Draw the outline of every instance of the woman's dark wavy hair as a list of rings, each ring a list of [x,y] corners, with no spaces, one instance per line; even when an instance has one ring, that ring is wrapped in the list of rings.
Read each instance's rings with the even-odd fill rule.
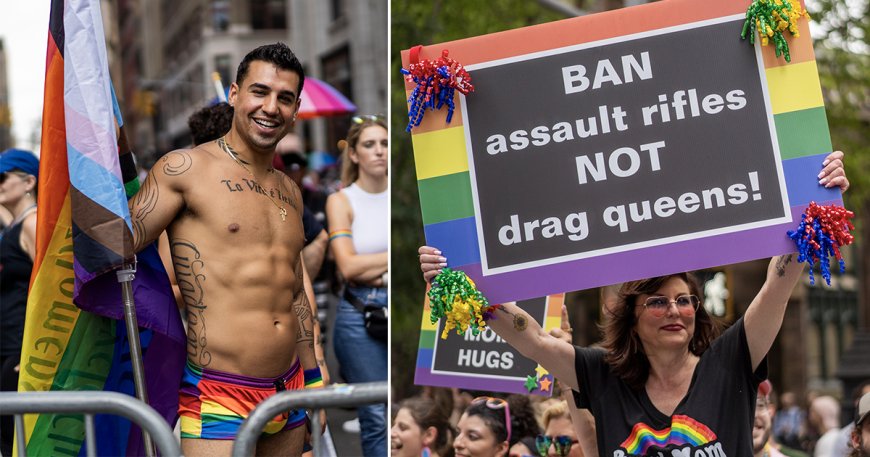
[[[433,445],[433,450],[441,456],[452,455],[452,443],[454,431],[449,421],[450,411],[443,407],[439,406],[435,400],[425,397],[412,397],[402,401],[399,405],[399,408],[405,408],[423,432],[430,427],[434,427],[437,431],[437,435]]]
[[[513,394],[508,396],[506,400],[510,406],[511,432],[511,438],[508,446],[512,446],[518,442],[524,437],[534,437],[542,432],[535,416],[535,410],[528,395]]]
[[[636,390],[642,389],[649,375],[649,361],[644,352],[635,328],[637,321],[635,310],[637,297],[644,294],[654,294],[666,282],[672,278],[679,278],[689,285],[690,293],[703,299],[701,288],[696,278],[691,273],[680,273],[655,278],[626,282],[620,287],[616,304],[606,314],[604,323],[600,325],[603,335],[601,346],[606,352],[604,360],[609,364],[613,373],[623,380],[627,385]],[[689,351],[695,355],[699,356],[708,349],[713,340],[721,334],[722,324],[708,313],[702,303],[695,316],[695,332],[689,344]]]
[[[494,409],[486,405],[486,402],[474,403],[466,408],[465,413],[468,417],[479,416],[487,427],[493,432],[496,444],[507,440],[507,430],[505,422],[505,412],[503,408]]]
[[[247,74],[251,62],[256,61],[262,61],[270,63],[283,70],[291,71],[295,73],[299,76],[298,90],[295,96],[299,97],[304,84],[305,75],[304,70],[299,60],[286,44],[278,42],[273,44],[265,45],[256,48],[248,53],[239,64],[236,76],[236,85],[241,86],[243,81]]]

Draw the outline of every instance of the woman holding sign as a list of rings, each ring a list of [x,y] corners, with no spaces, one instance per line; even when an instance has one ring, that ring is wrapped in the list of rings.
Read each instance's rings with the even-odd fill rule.
[[[743,316],[724,332],[701,304],[703,293],[692,275],[684,273],[624,283],[619,290],[618,300],[602,327],[604,335],[600,350],[573,346],[548,334],[528,315],[513,303],[506,304],[488,324],[500,336],[524,355],[536,361],[573,390],[577,406],[590,409],[595,418],[599,455],[611,457],[672,455],[744,456],[752,454],[752,428],[757,387],[767,376],[766,356],[780,328],[788,300],[803,268],[793,253],[771,259],[765,282]],[[843,153],[838,151],[826,157],[819,178],[822,185],[845,190],[850,186],[842,164]],[[422,270],[427,281],[435,277],[447,261],[435,248],[421,247],[419,251]]]

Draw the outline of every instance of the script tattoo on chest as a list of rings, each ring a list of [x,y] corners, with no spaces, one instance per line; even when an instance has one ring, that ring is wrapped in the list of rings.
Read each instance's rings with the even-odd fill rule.
[[[204,314],[207,307],[203,301],[204,294],[203,283],[206,279],[204,272],[204,263],[201,259],[201,255],[197,247],[191,241],[180,239],[172,241],[171,249],[173,262],[178,286],[184,302],[188,324],[187,347],[188,357],[202,368],[208,366],[211,360],[211,355],[207,348],[206,325]]]
[[[223,179],[219,181],[224,184],[229,192],[245,192],[250,191],[280,201],[298,210],[295,194],[292,190],[287,190],[283,185],[279,183],[280,188],[274,188],[267,189],[254,180],[246,178],[243,178],[239,181],[228,179]]]

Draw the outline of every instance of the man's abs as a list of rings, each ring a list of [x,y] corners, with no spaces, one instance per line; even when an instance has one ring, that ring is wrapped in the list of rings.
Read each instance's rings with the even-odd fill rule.
[[[244,311],[234,310],[232,306],[221,304],[202,309],[188,307],[188,341],[187,345],[188,359],[195,365],[206,368],[249,376],[266,378],[276,376],[284,372],[297,357],[296,348],[300,333],[298,319],[292,312],[277,313],[257,311]]]
[[[185,305],[188,327],[188,359],[197,366],[228,372],[259,377],[275,376],[285,371],[295,359],[297,341],[307,336],[293,308],[303,295],[301,268],[298,256],[291,256],[289,250],[276,248],[265,249],[255,244],[246,249],[240,246],[220,250],[201,242],[198,246],[176,235],[170,241],[177,282]]]

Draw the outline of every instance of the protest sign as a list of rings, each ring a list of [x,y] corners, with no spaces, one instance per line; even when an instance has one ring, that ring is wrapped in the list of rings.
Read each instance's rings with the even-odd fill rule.
[[[443,319],[433,324],[430,318],[428,297],[423,315],[415,375],[415,384],[510,393],[535,394],[549,396],[552,392],[553,377],[535,362],[523,356],[499,337],[489,328],[475,336],[470,330],[461,335],[452,330],[445,339],[440,338],[444,324]],[[564,294],[519,301],[517,305],[527,312],[548,331],[561,325],[561,307],[564,301]],[[508,318],[503,314],[497,318]]]
[[[832,150],[808,25],[801,20],[800,38],[790,38],[791,64],[775,57],[773,47],[751,46],[739,38],[749,1],[715,0],[672,0],[424,47],[419,59],[435,58],[445,50],[466,68],[476,89],[469,96],[456,95],[457,114],[446,124],[446,110],[430,112],[412,133],[426,243],[443,251],[451,268],[464,270],[492,302],[522,299],[756,259],[796,251],[786,232],[795,228],[802,212],[812,200],[822,204],[842,202],[838,190],[827,190],[816,182],[822,159]],[[403,52],[405,68],[410,54]]]

